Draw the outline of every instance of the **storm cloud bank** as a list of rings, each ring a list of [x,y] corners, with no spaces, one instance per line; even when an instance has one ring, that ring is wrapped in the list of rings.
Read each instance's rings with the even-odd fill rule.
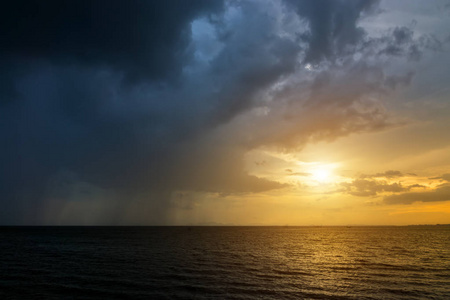
[[[359,25],[360,20],[380,12],[375,1],[95,1],[14,1],[5,6],[0,14],[2,45],[0,49],[0,133],[4,141],[1,151],[0,196],[1,200],[0,224],[167,224],[171,193],[178,191],[225,193],[252,193],[284,188],[283,184],[245,174],[242,158],[247,151],[260,147],[274,147],[281,150],[298,149],[310,141],[331,140],[353,133],[383,130],[399,124],[385,109],[383,96],[400,86],[409,84],[414,73],[391,74],[383,69],[390,59],[415,60],[430,46],[429,39],[414,37],[412,28],[394,28],[383,32],[382,36],[372,37]]]

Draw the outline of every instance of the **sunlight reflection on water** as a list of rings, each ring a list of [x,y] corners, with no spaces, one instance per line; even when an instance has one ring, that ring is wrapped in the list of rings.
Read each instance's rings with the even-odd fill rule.
[[[2,228],[0,244],[3,276],[0,282],[0,295],[8,297],[57,297],[75,295],[80,298],[110,298],[126,296],[135,298],[164,297],[209,299],[215,298],[262,299],[365,299],[447,299],[450,294],[450,226],[421,226],[417,227],[138,227],[100,227]]]

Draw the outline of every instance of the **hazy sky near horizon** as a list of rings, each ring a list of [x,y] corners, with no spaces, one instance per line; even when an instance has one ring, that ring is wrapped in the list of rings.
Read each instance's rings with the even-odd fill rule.
[[[450,223],[450,1],[391,0],[387,1],[293,0],[217,1],[128,1],[11,1],[0,11],[0,133],[4,142],[0,150],[0,225],[346,225],[350,224],[391,225]]]

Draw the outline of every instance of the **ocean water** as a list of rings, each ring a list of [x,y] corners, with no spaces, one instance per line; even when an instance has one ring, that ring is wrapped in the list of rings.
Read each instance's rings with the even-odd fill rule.
[[[450,299],[450,226],[409,226],[405,227],[0,227],[0,299]]]

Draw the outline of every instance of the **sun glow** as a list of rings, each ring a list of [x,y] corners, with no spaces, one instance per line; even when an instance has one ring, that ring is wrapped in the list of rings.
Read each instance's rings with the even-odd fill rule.
[[[331,170],[323,168],[319,168],[311,171],[312,177],[315,181],[321,182],[321,183],[330,181],[331,175]]]
[[[311,164],[308,168],[306,172],[310,174],[309,179],[314,182],[320,184],[320,185],[330,183],[335,181],[339,179],[338,178],[334,173],[334,171],[338,164],[336,163],[328,163],[316,162]]]

